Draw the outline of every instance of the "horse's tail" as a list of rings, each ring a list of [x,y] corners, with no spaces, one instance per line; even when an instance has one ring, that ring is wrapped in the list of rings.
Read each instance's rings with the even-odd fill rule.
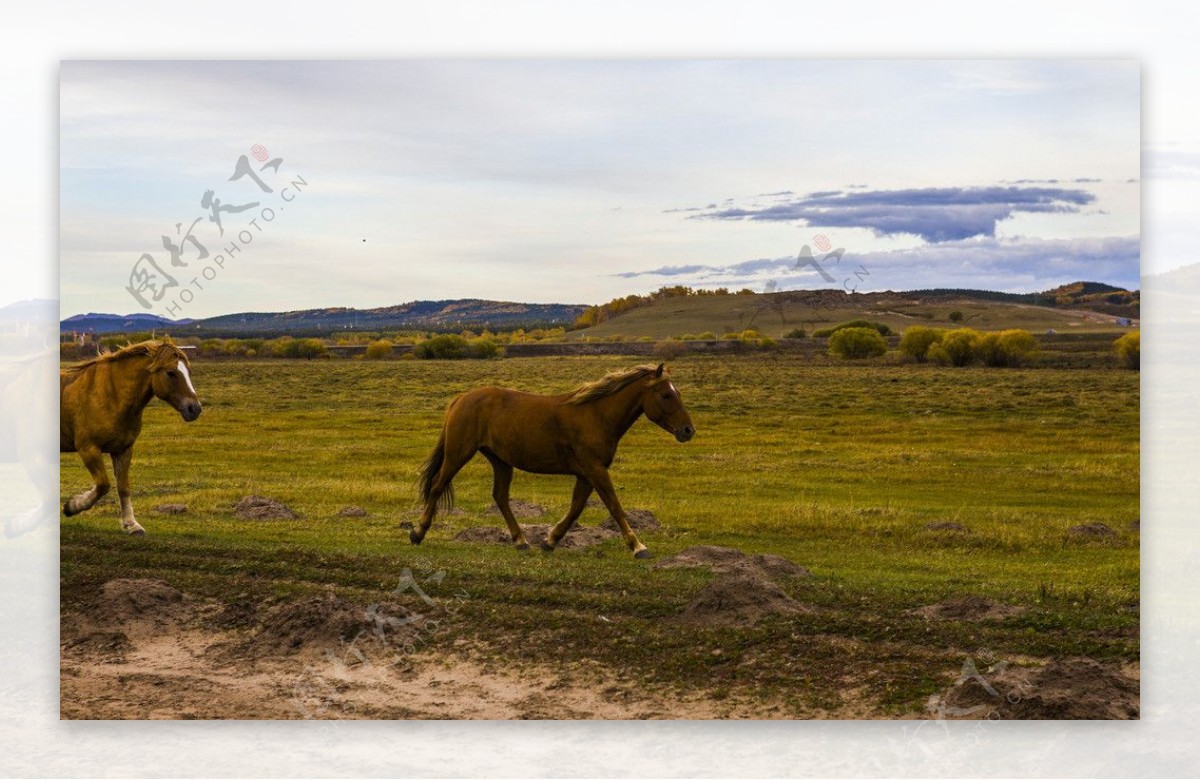
[[[419,489],[423,504],[428,504],[433,490],[433,483],[443,464],[445,457],[446,432],[444,427],[435,448],[420,470]],[[454,497],[452,484],[447,484],[438,498],[437,504],[444,512],[453,507]]]

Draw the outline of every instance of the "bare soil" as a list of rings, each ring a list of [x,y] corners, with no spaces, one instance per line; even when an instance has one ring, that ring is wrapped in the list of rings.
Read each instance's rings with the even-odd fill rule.
[[[927,708],[948,718],[1051,719],[1136,719],[1140,718],[1139,680],[1115,665],[1084,658],[1076,658],[1050,662],[1037,668],[1010,666],[993,670],[976,670],[978,674],[965,675],[943,694],[932,697]]]
[[[675,555],[654,564],[654,568],[660,569],[681,568],[708,568],[715,572],[744,572],[768,578],[807,577],[812,576],[807,569],[781,556],[769,554],[748,554],[733,548],[710,545],[700,545],[687,548]]]
[[[234,507],[234,515],[240,519],[248,520],[269,519],[295,519],[299,516],[290,508],[281,502],[263,496],[251,495],[241,499]]]
[[[933,620],[956,620],[967,621],[1000,620],[1021,614],[1024,610],[1020,607],[1000,603],[982,597],[969,595],[948,600],[916,609],[911,612]]]
[[[440,638],[420,610],[429,608],[398,603],[357,605],[330,594],[282,602],[262,608],[195,601],[159,580],[113,580],[104,585],[93,610],[63,615],[61,657],[61,717],[67,719],[520,719],[767,718],[784,716],[778,703],[645,689],[618,672],[591,662],[566,660],[544,665],[520,658],[499,662],[489,648]]]
[[[751,625],[765,618],[810,613],[816,610],[794,600],[777,584],[757,573],[745,570],[735,570],[720,573],[687,605],[678,619],[686,622],[708,625],[725,625],[740,626]]]

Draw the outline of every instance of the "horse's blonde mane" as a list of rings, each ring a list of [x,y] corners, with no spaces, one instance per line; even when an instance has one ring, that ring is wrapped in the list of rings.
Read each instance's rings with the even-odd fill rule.
[[[629,369],[609,372],[599,379],[581,386],[570,393],[565,403],[576,405],[584,404],[616,394],[633,383],[658,373],[658,366],[646,364]]]
[[[190,362],[184,352],[170,340],[151,340],[125,345],[114,351],[103,351],[95,357],[64,369],[71,375],[77,375],[88,369],[100,364],[114,362],[130,357],[147,356],[151,358],[149,370],[156,371],[166,367],[176,360],[190,366]]]

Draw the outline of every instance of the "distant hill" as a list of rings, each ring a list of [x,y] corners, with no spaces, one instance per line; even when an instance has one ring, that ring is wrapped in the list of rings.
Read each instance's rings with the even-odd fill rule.
[[[418,301],[374,309],[334,308],[301,310],[285,312],[245,312],[202,319],[173,321],[152,315],[125,315],[94,314],[78,315],[61,320],[61,330],[100,333],[117,333],[156,329],[179,335],[194,335],[206,337],[271,336],[321,336],[346,331],[371,331],[407,329],[434,330],[455,330],[467,327],[489,327],[499,329],[569,326],[586,307],[582,305],[560,304],[537,304],[469,299]]]
[[[675,336],[712,334],[717,335],[751,328],[774,338],[801,328],[808,332],[852,319],[866,319],[885,323],[898,332],[911,325],[956,327],[949,314],[960,311],[962,318],[957,324],[984,330],[1022,328],[1034,331],[1082,332],[1125,328],[1120,321],[1139,319],[1139,293],[1096,283],[1080,282],[1040,293],[1022,294],[960,289],[939,289],[898,292],[849,293],[835,289],[798,291],[747,295],[698,295],[661,298],[616,315],[595,326],[569,334],[569,339],[624,337],[661,339]],[[1106,296],[1120,297],[1125,303],[1110,302]]]
[[[74,331],[101,334],[122,333],[146,330],[163,330],[178,329],[193,321],[189,319],[171,320],[157,315],[141,313],[137,314],[119,315],[96,313],[69,316],[60,322],[60,331],[65,332]]]

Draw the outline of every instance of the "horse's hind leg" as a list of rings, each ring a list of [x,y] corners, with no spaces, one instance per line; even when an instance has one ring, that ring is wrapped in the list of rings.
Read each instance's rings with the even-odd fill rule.
[[[79,449],[79,454],[85,466],[92,477],[94,484],[92,488],[75,495],[66,501],[63,506],[63,511],[66,516],[71,516],[92,508],[110,489],[111,485],[104,465],[103,454],[98,447],[88,446]]]
[[[581,514],[586,506],[586,502],[593,490],[592,484],[586,479],[582,477],[577,477],[572,498],[572,503],[566,515],[555,525],[549,531],[546,539],[542,544],[542,549],[548,552],[553,551]]]
[[[493,466],[494,474],[493,498],[507,525],[512,539],[517,549],[523,550],[528,549],[529,545],[511,510],[509,496],[511,483],[513,475],[513,467],[485,449],[485,455]]]
[[[112,460],[121,507],[121,521],[122,529],[127,533],[134,535],[145,535],[145,529],[136,521],[132,507],[129,474],[132,457],[132,446],[119,453],[112,453]]]

